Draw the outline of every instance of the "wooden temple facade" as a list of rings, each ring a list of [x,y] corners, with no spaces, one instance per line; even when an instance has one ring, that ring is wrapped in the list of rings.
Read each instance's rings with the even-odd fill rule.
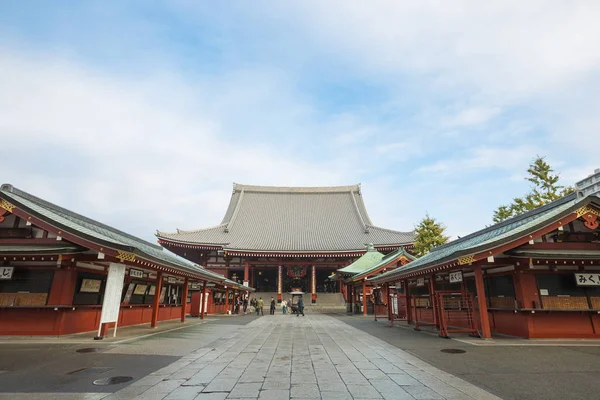
[[[526,338],[600,338],[600,198],[593,196],[580,198],[574,193],[552,203],[489,227],[434,249],[428,254],[401,267],[367,279],[371,284],[386,292],[387,316],[391,321],[404,320],[418,328],[429,326],[438,331],[442,337],[462,332],[489,338],[493,334],[503,334]]]
[[[364,254],[367,243],[374,243],[374,248],[383,253],[388,253],[402,247],[411,249],[415,233],[389,230],[372,224],[363,201],[360,185],[329,187],[275,187],[234,184],[231,200],[224,217],[219,225],[198,230],[157,233],[159,244],[189,260],[204,265],[212,271],[225,275],[228,279],[256,288],[257,292],[267,292],[276,296],[280,302],[284,293],[297,290],[311,294],[312,303],[317,302],[318,293],[341,293],[344,289],[342,281],[332,281],[329,277],[339,269],[347,266]]]
[[[0,187],[0,335],[59,335],[99,330],[98,336],[103,337],[109,328],[148,323],[154,328],[159,321],[178,319],[184,321],[187,314],[202,316],[207,312],[226,312],[236,298],[253,290],[176,255],[155,244],[150,243],[78,214],[5,184]],[[200,299],[192,310],[192,298]]]

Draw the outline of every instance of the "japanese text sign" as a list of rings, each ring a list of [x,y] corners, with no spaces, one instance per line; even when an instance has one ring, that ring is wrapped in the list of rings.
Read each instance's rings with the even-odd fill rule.
[[[10,267],[4,266],[2,267],[0,267],[0,280],[8,280],[12,279],[12,276],[14,271],[14,267]]]
[[[596,272],[592,273],[591,272],[589,273],[575,273],[575,277],[577,285],[580,286],[600,286],[600,272]]]
[[[425,286],[425,279],[424,277],[422,278],[417,278],[416,282],[416,286],[420,287],[421,286]]]
[[[449,282],[451,283],[455,283],[462,282],[463,280],[463,278],[462,271],[457,271],[453,272],[450,272],[449,275]]]

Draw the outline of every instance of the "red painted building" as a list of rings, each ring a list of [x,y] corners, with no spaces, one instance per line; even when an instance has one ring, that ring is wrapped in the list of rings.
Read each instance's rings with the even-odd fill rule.
[[[559,200],[433,249],[430,253],[400,268],[369,279],[372,284],[384,287],[396,286],[405,320],[417,326],[431,325],[445,336],[457,331],[470,332],[488,338],[494,333],[530,338],[600,338],[600,198],[593,196],[580,198],[574,193]]]
[[[220,224],[212,227],[190,231],[178,230],[174,233],[158,232],[157,236],[160,244],[181,256],[198,263],[235,281],[255,287],[257,291],[275,293],[280,301],[283,293],[295,290],[311,293],[313,303],[317,301],[318,293],[340,293],[343,286],[338,282],[329,280],[329,276],[364,254],[367,243],[374,243],[376,249],[387,254],[402,247],[411,249],[414,238],[414,232],[399,232],[375,226],[370,219],[363,201],[360,185],[332,187],[271,187],[234,184],[232,196],[225,215]]]
[[[190,299],[193,292],[203,291],[209,311],[226,312],[233,300],[250,289],[178,256],[158,246],[63,208],[8,185],[0,187],[0,335],[58,335],[99,330],[104,305],[110,303],[115,305],[117,316],[114,322],[102,324],[101,337],[111,327],[150,323],[153,327],[161,320],[184,319],[190,308]],[[111,269],[124,274],[116,284],[106,278]],[[207,310],[201,309],[202,317]]]

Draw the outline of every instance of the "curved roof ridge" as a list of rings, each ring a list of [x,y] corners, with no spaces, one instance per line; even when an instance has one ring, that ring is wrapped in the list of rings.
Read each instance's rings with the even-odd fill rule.
[[[360,184],[341,186],[304,187],[263,186],[251,185],[247,185],[234,183],[234,191],[260,192],[281,193],[331,193],[354,192],[360,191]]]
[[[128,239],[154,248],[155,249],[161,249],[162,247],[158,245],[132,235],[125,232],[119,229],[114,228],[110,226],[63,207],[19,189],[10,184],[2,184],[0,189],[21,197],[47,208],[55,212],[64,214],[73,218],[77,218],[90,224],[95,225],[104,229],[111,231]]]
[[[157,236],[168,235],[173,235],[182,234],[193,233],[211,230],[217,228],[225,227],[227,225],[226,223],[222,223],[222,224],[215,225],[210,227],[193,230],[185,230],[177,229],[177,232],[165,232],[157,230]]]
[[[242,189],[238,199],[237,200],[236,206],[234,210],[231,218],[225,227],[225,232],[229,232],[229,229],[233,226],[240,208],[244,195],[245,189]]]
[[[414,230],[408,231],[399,231],[386,228],[383,228],[379,226],[371,224],[368,224],[369,228],[375,228],[384,231],[394,233],[410,234],[415,232]]]
[[[498,223],[490,225],[484,228],[471,233],[449,242],[443,245],[434,248],[429,251],[431,253],[468,240],[472,238],[491,231],[495,230],[513,223],[545,212],[549,209],[554,208],[563,204],[577,199],[577,193],[573,191],[573,193],[524,213],[507,219]]]
[[[368,226],[365,222],[362,216],[357,203],[355,196],[351,193],[351,197],[354,205],[354,209],[356,212],[360,221],[365,232],[366,233],[370,232],[369,231]]]

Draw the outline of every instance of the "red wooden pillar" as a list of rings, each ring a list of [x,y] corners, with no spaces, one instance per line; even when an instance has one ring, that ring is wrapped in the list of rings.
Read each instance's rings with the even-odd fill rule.
[[[225,312],[226,314],[229,309],[229,289],[226,289],[225,294]]]
[[[390,295],[389,283],[386,283],[384,287],[385,287],[385,301],[384,299],[387,308],[388,314],[388,320],[392,321],[392,308],[390,298],[391,298]]]
[[[402,284],[404,289],[405,301],[405,309],[407,324],[411,324],[412,322],[412,318],[411,299],[408,284],[408,280],[406,279],[401,282],[403,283]]]
[[[311,276],[311,285],[312,299],[311,299],[313,304],[316,303],[317,296],[316,291],[316,266],[314,265],[312,265]]]
[[[181,306],[182,306],[181,313],[181,322],[185,322],[188,292],[188,286],[189,278],[186,277],[184,281],[184,286],[183,290]]]
[[[161,293],[162,291],[163,275],[162,271],[158,271],[157,276],[156,283],[156,287],[153,302],[153,307],[151,325],[152,328],[156,328],[158,320],[159,309]]]
[[[341,279],[338,279],[338,287],[339,293],[343,293],[343,287]]]
[[[248,261],[245,262],[244,271],[244,285],[247,285],[249,282],[249,265]]]
[[[208,303],[206,298],[207,294],[206,288],[207,286],[207,281],[205,280],[203,284],[203,288],[201,302],[201,307],[200,318],[203,319],[204,319],[205,311],[205,307],[207,306],[207,302]]]
[[[429,290],[430,300],[433,312],[433,321],[435,325],[438,330],[440,328],[439,321],[439,317],[437,311],[438,311],[436,295],[436,289],[435,287],[436,283],[436,279],[435,274],[431,274],[429,277]]]
[[[283,285],[282,266],[280,265],[278,266],[277,285],[277,303],[281,303],[282,301],[282,289]]]
[[[363,280],[363,315],[367,315],[367,297],[366,288],[367,288],[366,284],[366,280],[367,279]]]
[[[55,271],[47,302],[48,305],[72,305],[73,297],[77,282],[77,272],[75,268],[67,267],[68,268],[56,269]]]
[[[482,269],[480,264],[474,264],[473,267],[474,272],[477,295],[477,301],[478,303],[482,338],[491,338],[491,333],[488,314],[486,298],[483,278]]]

